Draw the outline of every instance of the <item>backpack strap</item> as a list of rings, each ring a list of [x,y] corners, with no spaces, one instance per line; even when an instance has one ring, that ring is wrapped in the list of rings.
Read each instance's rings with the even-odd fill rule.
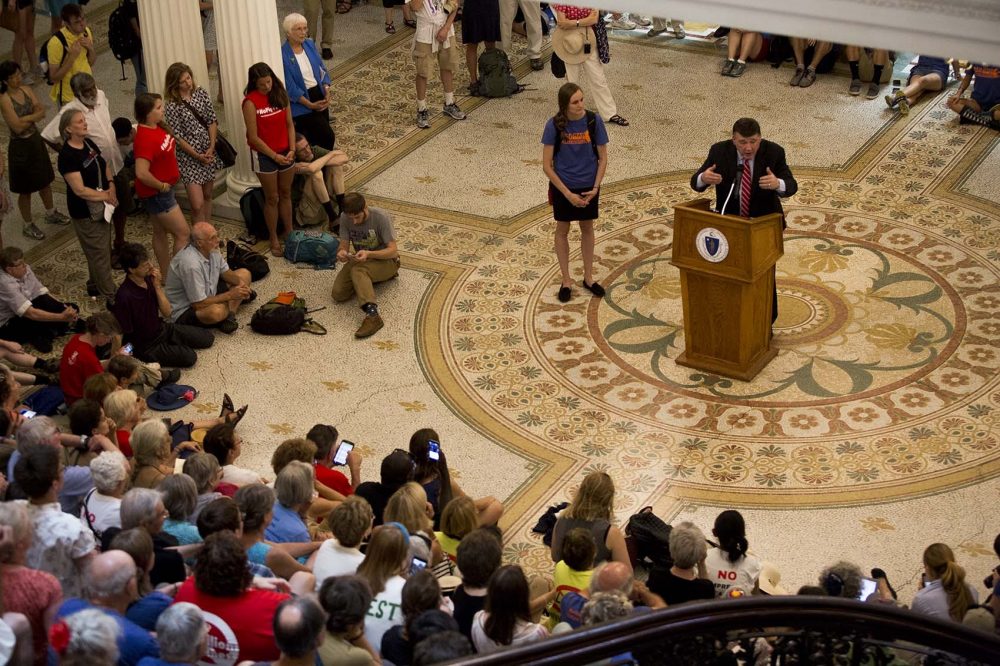
[[[555,117],[553,117],[552,120],[554,128],[556,131],[555,141],[553,145],[553,162],[560,149],[562,141],[562,136],[563,132],[559,130],[555,125]]]
[[[599,156],[596,134],[596,114],[590,110],[586,110],[587,128],[595,158]]]
[[[52,34],[62,45],[63,51],[58,67],[62,66],[68,54],[68,45],[67,40],[61,29]],[[59,82],[57,103],[57,107],[61,108],[62,104],[63,83],[65,77],[61,77]],[[85,35],[89,33],[89,28],[85,28]],[[49,63],[50,71],[51,69],[51,63]],[[46,50],[47,48],[48,42],[46,42]]]
[[[95,528],[91,518],[88,504],[90,499],[96,491],[96,487],[94,487],[86,495],[82,503],[87,524],[90,529],[99,541],[102,535]]]

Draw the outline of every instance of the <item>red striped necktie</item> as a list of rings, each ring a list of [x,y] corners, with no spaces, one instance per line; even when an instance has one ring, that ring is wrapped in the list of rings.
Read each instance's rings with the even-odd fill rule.
[[[740,215],[745,218],[749,218],[752,175],[752,164],[746,160],[743,164],[740,195]]]

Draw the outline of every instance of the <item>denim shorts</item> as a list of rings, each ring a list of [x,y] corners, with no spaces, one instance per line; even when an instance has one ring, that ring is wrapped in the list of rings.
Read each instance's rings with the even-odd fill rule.
[[[251,168],[254,173],[272,173],[285,171],[294,167],[294,163],[287,165],[280,165],[266,155],[254,150],[250,151]]]
[[[172,189],[165,192],[159,193],[152,196],[142,199],[148,213],[155,215],[168,212],[178,205]]]

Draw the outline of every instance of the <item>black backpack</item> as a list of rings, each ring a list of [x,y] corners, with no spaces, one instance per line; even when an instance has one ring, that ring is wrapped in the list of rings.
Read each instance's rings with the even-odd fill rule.
[[[248,232],[256,240],[262,240],[269,239],[270,235],[265,222],[264,209],[265,198],[262,187],[254,187],[248,189],[241,197],[239,202],[241,214],[243,218]]]
[[[301,331],[318,335],[324,335],[328,332],[322,325],[307,316],[309,312],[306,308],[305,301],[293,292],[281,292],[278,296],[263,305],[253,314],[250,324],[252,331],[266,335],[290,335]],[[311,310],[315,311],[325,309],[321,307]]]
[[[231,269],[235,270],[241,268],[245,268],[250,272],[252,281],[260,280],[269,274],[269,264],[266,257],[252,249],[239,245],[232,240],[227,240],[227,263]]]
[[[63,48],[62,55],[56,68],[61,67],[66,58],[68,50],[68,44],[65,36],[60,29],[54,33],[42,43],[38,56],[39,66],[43,72],[45,82],[50,85],[54,85],[56,82],[51,79],[50,75],[53,70],[51,64],[48,60],[48,47],[51,41],[55,39],[59,41]],[[58,102],[61,107],[62,87],[60,86]]]
[[[137,54],[141,48],[141,44],[131,25],[123,6],[125,2],[120,2],[118,7],[111,12],[108,21],[108,44],[115,58],[123,64]]]
[[[479,81],[480,82],[479,91],[482,96],[490,98],[508,97],[521,91],[523,87],[518,84],[513,74],[508,56],[502,49],[494,48],[483,52],[478,59]]]
[[[630,555],[633,561],[633,566],[640,564],[647,566],[663,567],[669,569],[673,564],[669,548],[669,540],[672,527],[654,514],[651,506],[646,506],[638,512],[630,517],[625,529]]]

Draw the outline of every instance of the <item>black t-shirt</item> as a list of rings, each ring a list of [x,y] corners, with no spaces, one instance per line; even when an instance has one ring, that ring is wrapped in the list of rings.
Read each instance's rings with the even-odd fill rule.
[[[697,578],[692,581],[675,576],[669,569],[654,568],[650,573],[647,585],[650,591],[662,597],[669,606],[697,600],[710,600],[715,598],[714,586],[710,580]]]
[[[403,636],[403,626],[393,626],[383,635],[382,639],[380,652],[383,658],[396,666],[409,666],[412,660],[413,647]]]
[[[355,494],[367,500],[371,506],[374,516],[374,525],[379,527],[383,522],[383,516],[385,508],[390,497],[399,487],[388,487],[379,482],[364,482],[357,487]]]
[[[471,630],[473,623],[473,619],[476,613],[484,609],[486,596],[471,596],[466,593],[463,586],[460,585],[455,591],[452,596],[452,600],[454,608],[453,616],[459,626],[461,633],[471,640]]]
[[[134,344],[138,353],[144,353],[161,332],[163,328],[151,275],[145,278],[146,288],[140,287],[127,277],[118,289],[114,305],[111,309],[121,327],[125,342],[130,342]]]
[[[84,148],[75,148],[65,141],[58,157],[58,171],[64,176],[69,173],[79,172],[86,187],[104,190],[108,189],[106,163],[99,148],[88,139],[84,139]],[[71,218],[85,220],[91,218],[88,202],[77,195],[67,183],[66,194],[68,210]]]

